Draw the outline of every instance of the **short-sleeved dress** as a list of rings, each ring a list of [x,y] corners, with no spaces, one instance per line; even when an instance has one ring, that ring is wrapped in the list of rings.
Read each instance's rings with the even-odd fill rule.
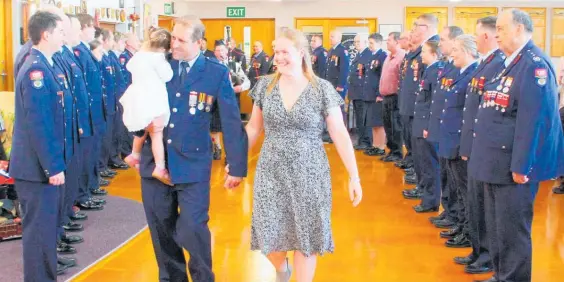
[[[334,246],[331,229],[332,190],[329,164],[322,140],[323,122],[330,108],[338,107],[344,103],[342,99],[328,81],[319,78],[315,86],[310,83],[289,111],[284,107],[277,84],[270,94],[265,93],[272,79],[269,75],[260,79],[250,93],[255,102],[262,110],[265,132],[265,136],[256,170],[254,186],[251,240],[251,250],[259,250],[264,254],[281,251],[300,251],[306,255],[317,254],[321,255],[326,252],[333,252]]]

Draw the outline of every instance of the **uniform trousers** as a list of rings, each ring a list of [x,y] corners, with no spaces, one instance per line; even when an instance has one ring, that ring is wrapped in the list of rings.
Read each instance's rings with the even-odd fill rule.
[[[122,137],[125,126],[123,122],[123,110],[120,104],[114,116],[113,123],[113,130],[111,143],[110,147],[110,151],[109,164],[119,164],[123,162],[120,157],[121,153],[122,153],[120,149],[125,145],[121,144],[126,141]],[[129,153],[127,155],[123,155],[125,158]]]
[[[108,165],[111,155],[114,135],[115,120],[116,114],[107,115],[106,131],[102,137],[100,146],[101,146],[99,155],[98,168],[99,172],[107,171],[109,167]]]
[[[495,184],[482,182],[478,185],[483,185],[485,198],[485,217],[491,257],[496,277],[501,282],[524,282],[531,281],[532,256],[531,228],[533,217],[533,209],[534,199],[539,187],[539,183],[515,184]]]
[[[65,204],[63,222],[65,224],[71,223],[70,217],[74,216],[75,212],[73,208],[79,196],[80,186],[80,179],[83,169],[83,163],[82,159],[83,157],[81,153],[83,144],[82,145],[82,140],[78,145],[70,165],[67,167],[65,183]]]
[[[413,137],[413,141],[414,149],[413,153],[414,163],[418,177],[418,186],[423,192],[420,205],[426,209],[440,206],[440,195],[441,195],[439,159],[437,154],[438,148],[438,143],[428,141],[424,138],[420,137]]]
[[[407,151],[406,155],[404,157],[404,161],[409,165],[413,165],[413,159],[412,154],[413,150],[412,145],[412,134],[413,116],[403,115],[401,115],[402,125],[402,138]]]
[[[123,106],[119,103],[118,109],[118,113],[116,113],[118,121],[116,121],[118,125],[116,131],[117,129],[117,135],[119,139],[119,147],[118,151],[121,155],[123,159],[124,158],[129,155],[132,151],[133,137],[133,133],[129,132],[127,128],[123,122]],[[111,159],[114,160],[114,158]]]
[[[402,126],[401,117],[399,113],[398,100],[397,94],[391,94],[393,95],[383,96],[383,117],[384,127],[387,139],[386,145],[390,151],[389,154],[390,155],[396,156],[401,158],[403,154],[402,153]]]
[[[454,159],[447,159],[447,168],[448,176],[452,181],[452,186],[453,190],[451,193],[456,195],[456,200],[457,202],[454,208],[457,215],[457,222],[459,227],[464,231],[468,231],[468,224],[465,207],[467,206],[467,197],[468,193],[467,184],[467,175],[468,169],[467,162],[458,157]]]
[[[484,197],[484,187],[482,182],[477,181],[472,177],[468,176],[468,197],[466,209],[467,212],[468,226],[467,234],[472,246],[472,256],[476,259],[475,263],[478,265],[491,265],[491,259],[489,251],[489,244],[486,231]]]
[[[77,202],[82,203],[87,201],[92,198],[90,190],[92,180],[98,182],[95,173],[95,169],[97,166],[97,158],[94,157],[95,151],[96,142],[97,136],[89,136],[91,137],[82,138],[81,141],[80,151],[81,159],[81,169],[79,191],[77,199]]]
[[[211,234],[208,226],[209,216],[210,190],[210,181],[184,184],[177,184],[173,189],[157,180],[144,178],[141,183],[143,203],[159,268],[159,281],[188,282],[184,253],[183,249],[188,250],[190,257],[188,268],[193,282],[209,282],[214,281],[214,275],[212,271],[211,240]]]
[[[448,159],[439,156],[440,177],[441,189],[441,204],[446,214],[446,219],[456,223],[458,222],[458,199],[457,195],[452,178],[449,177],[448,166]]]
[[[355,114],[356,123],[356,127],[358,132],[358,140],[357,144],[360,146],[372,147],[372,127],[367,126],[367,120],[369,107],[367,107],[367,103],[362,100],[352,100]]]
[[[56,281],[57,275],[57,229],[59,209],[60,187],[54,186],[47,183],[26,181],[16,179],[15,184],[16,190],[21,204],[23,235],[22,241],[23,251],[23,269],[25,282],[52,281]]]

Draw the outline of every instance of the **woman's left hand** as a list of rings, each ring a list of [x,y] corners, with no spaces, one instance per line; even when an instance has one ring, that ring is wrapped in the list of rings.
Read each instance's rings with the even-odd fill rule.
[[[353,203],[353,207],[355,207],[359,205],[362,199],[362,188],[360,184],[360,181],[356,180],[351,180],[349,183],[349,195],[350,199]]]

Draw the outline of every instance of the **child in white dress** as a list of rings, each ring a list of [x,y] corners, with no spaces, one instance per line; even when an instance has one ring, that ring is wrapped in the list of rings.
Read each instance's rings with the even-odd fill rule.
[[[124,107],[123,122],[130,132],[135,132],[132,153],[124,159],[127,164],[138,169],[141,150],[148,133],[151,137],[152,151],[156,166],[151,176],[171,186],[169,174],[165,166],[165,159],[163,139],[163,129],[169,123],[170,113],[166,83],[172,79],[173,72],[165,56],[170,49],[171,36],[169,32],[163,29],[155,29],[150,35],[149,41],[145,42],[141,50],[134,55],[126,66],[132,76],[132,83],[119,101]]]

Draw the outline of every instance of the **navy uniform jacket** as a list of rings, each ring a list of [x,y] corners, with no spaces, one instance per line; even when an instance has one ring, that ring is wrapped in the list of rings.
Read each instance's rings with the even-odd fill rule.
[[[404,71],[405,73],[401,83],[399,95],[399,107],[400,115],[413,116],[415,103],[416,93],[419,88],[421,76],[424,71],[426,66],[422,62],[421,54],[422,46],[418,46],[420,47],[406,55],[406,60],[404,63]],[[428,40],[439,40],[438,34]]]
[[[74,99],[77,115],[78,130],[82,131],[81,138],[90,137],[93,135],[92,128],[93,121],[91,118],[89,97],[86,86],[86,82],[84,76],[84,72],[82,71],[80,63],[74,53],[66,47],[63,47],[62,58],[66,66],[70,71],[68,79],[72,87],[71,89]]]
[[[127,87],[124,75],[122,70],[121,67],[119,59],[116,53],[112,51],[110,51],[108,56],[109,56],[114,72],[116,81],[116,101],[120,101],[119,100],[122,96],[126,90]],[[119,106],[119,103],[116,104]]]
[[[33,44],[31,40],[28,40],[21,48],[19,52],[16,57],[14,67],[14,76],[17,80],[17,77],[18,73],[26,59],[29,55]]]
[[[131,85],[132,81],[131,73],[127,70],[126,66],[129,61],[133,56],[133,53],[131,52],[127,49],[124,50],[124,51],[119,57],[120,64],[123,76],[126,84],[125,89]]]
[[[364,86],[363,88],[362,99],[365,101],[370,101],[375,102],[380,95],[379,87],[382,71],[383,63],[387,57],[387,53],[381,49],[374,54],[370,53],[370,59],[366,65],[364,66],[365,72]]]
[[[167,164],[171,179],[174,184],[210,181],[212,162],[212,145],[209,131],[214,102],[218,102],[224,137],[224,144],[227,154],[227,162],[230,167],[230,175],[238,177],[245,177],[247,173],[247,163],[248,141],[241,121],[237,100],[230,81],[228,68],[223,65],[208,59],[200,55],[190,69],[189,74],[179,75],[179,61],[174,60],[170,61],[174,76],[167,84],[171,114],[170,121],[164,132],[163,140],[167,156]],[[140,171],[142,177],[150,178],[155,167],[150,142],[144,146],[142,153]]]
[[[363,90],[365,83],[366,75],[366,71],[365,67],[370,63],[372,54],[370,50],[366,47],[362,52],[357,55],[352,61],[349,68],[348,83],[348,95],[350,100],[363,100]]]
[[[491,54],[481,62],[477,69],[472,75],[472,79],[468,87],[463,113],[463,122],[460,145],[460,155],[466,157],[470,156],[473,141],[474,125],[474,121],[481,101],[481,97],[485,83],[493,79],[496,74],[504,68],[503,63],[505,59],[505,56],[502,51],[498,49]]]
[[[100,64],[89,49],[84,43],[81,43],[74,48],[75,57],[77,57],[84,75],[86,83],[86,87],[90,101],[90,113],[92,121],[93,134],[98,135],[104,134],[106,130],[106,117],[105,108],[103,102],[102,75],[103,75],[100,69]]]
[[[431,106],[434,92],[438,86],[438,76],[443,72],[445,64],[442,60],[437,62],[426,68],[421,79],[419,89],[416,94],[416,98],[414,112],[414,118],[412,126],[412,134],[414,137],[423,138],[423,131],[428,129],[430,117]]]
[[[347,88],[347,79],[349,71],[349,64],[350,64],[348,52],[342,44],[338,44],[333,48],[330,49],[328,54],[326,68],[326,78],[335,88],[340,87],[346,90]],[[343,99],[346,92],[347,91],[343,91],[343,93],[340,93]]]
[[[100,62],[102,74],[102,87],[104,91],[104,99],[103,99],[106,112],[107,115],[115,115],[118,103],[117,98],[117,86],[116,82],[115,71],[111,62],[109,55],[104,55],[101,62]]]
[[[445,102],[440,123],[439,148],[438,155],[443,158],[454,159],[459,157],[460,140],[463,117],[463,110],[465,103],[466,92],[473,73],[479,64],[475,62],[470,65],[459,75],[455,78],[453,82],[444,93],[445,95]]]
[[[470,176],[480,181],[497,184],[514,184],[512,177],[512,172],[527,175],[530,182],[537,182],[547,180],[564,174],[564,136],[558,112],[556,75],[549,58],[530,40],[511,63],[491,81],[486,84],[481,106],[478,110],[474,128],[475,139],[473,145],[469,165]]]
[[[15,92],[15,118],[13,132],[13,142],[11,154],[10,175],[16,179],[38,182],[48,182],[49,177],[59,174],[65,170],[64,125],[65,120],[63,106],[63,100],[64,92],[56,77],[54,69],[43,54],[36,49],[32,49],[20,70],[21,75],[17,76]]]
[[[348,90],[349,100],[362,100],[362,96],[364,89],[364,82],[366,79],[366,67],[370,62],[372,58],[372,52],[367,48],[366,48],[352,60],[349,69],[349,76],[347,81],[349,86]]]
[[[401,87],[407,70],[408,58],[410,55],[411,51],[407,50],[405,55],[400,65],[400,71],[398,88],[397,92],[398,94],[401,93]]]
[[[247,71],[247,63],[245,55],[245,53],[241,50],[237,48],[233,48],[235,49],[231,49],[228,51],[228,55],[229,61],[234,61],[240,63],[244,71]]]
[[[460,73],[460,69],[456,68],[451,62],[446,62],[443,71],[438,73],[437,86],[433,91],[430,112],[430,117],[428,125],[428,135],[427,140],[430,142],[439,142],[440,128],[440,123],[442,115],[442,110],[444,109],[446,90],[449,84],[451,84],[454,80]]]
[[[326,49],[322,46],[321,46],[312,51],[312,67],[314,72],[317,76],[321,78],[325,78],[326,74],[327,62],[326,64],[328,54]]]
[[[67,66],[62,56],[62,52],[56,52],[53,56],[53,61],[54,63],[53,68],[57,81],[62,89],[63,97],[62,103],[64,112],[64,153],[66,166],[70,163],[73,155],[78,152],[78,147],[79,139],[77,119],[77,110],[72,91],[72,83],[70,79],[71,75],[70,66]]]
[[[250,67],[248,73],[248,77],[251,81],[251,85],[254,85],[257,81],[260,76],[262,76],[267,75],[270,67],[270,59],[263,50],[262,52],[253,55],[251,60]]]

